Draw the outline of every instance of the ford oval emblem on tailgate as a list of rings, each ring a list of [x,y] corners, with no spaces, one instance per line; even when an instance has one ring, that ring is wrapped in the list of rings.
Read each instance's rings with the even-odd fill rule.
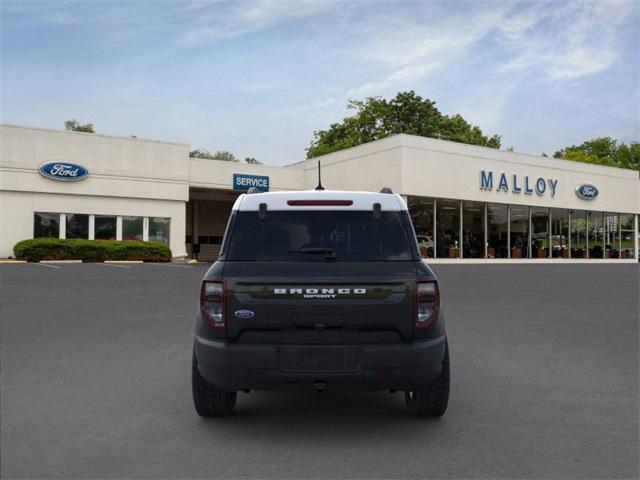
[[[254,312],[250,310],[238,310],[234,312],[234,314],[237,318],[244,319],[249,319],[254,317]]]

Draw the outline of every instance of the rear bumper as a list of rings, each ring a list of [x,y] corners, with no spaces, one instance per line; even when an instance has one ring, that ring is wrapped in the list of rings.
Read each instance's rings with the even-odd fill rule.
[[[212,341],[195,336],[195,355],[200,375],[208,382],[225,391],[233,391],[249,389],[262,390],[312,390],[317,383],[323,383],[327,389],[354,390],[416,390],[431,382],[441,372],[446,340],[445,336],[430,340],[417,340],[407,344],[381,345],[259,345],[229,344],[219,341]]]

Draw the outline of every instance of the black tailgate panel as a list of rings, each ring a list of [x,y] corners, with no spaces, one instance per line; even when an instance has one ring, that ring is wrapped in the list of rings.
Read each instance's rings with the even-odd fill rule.
[[[413,296],[416,274],[414,262],[387,262],[225,262],[224,274],[227,297],[227,336],[229,340],[243,343],[296,344],[332,344],[397,343],[413,336]],[[253,311],[253,318],[241,318],[234,313],[240,310]]]

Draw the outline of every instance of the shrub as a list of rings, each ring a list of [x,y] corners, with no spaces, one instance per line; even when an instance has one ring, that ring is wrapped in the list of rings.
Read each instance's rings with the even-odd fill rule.
[[[16,258],[33,262],[44,260],[81,260],[85,262],[99,262],[107,260],[138,260],[150,262],[165,262],[171,260],[171,249],[163,243],[157,242],[99,240],[41,238],[22,240],[16,244],[13,250]]]

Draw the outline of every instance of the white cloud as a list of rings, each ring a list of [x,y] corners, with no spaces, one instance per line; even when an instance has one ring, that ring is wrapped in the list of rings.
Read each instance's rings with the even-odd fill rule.
[[[347,97],[358,97],[379,95],[384,94],[391,90],[395,91],[413,86],[429,72],[439,66],[438,62],[429,64],[409,65],[401,68],[391,73],[381,80],[365,83],[355,88],[351,89],[347,92]]]
[[[252,0],[241,2],[233,3],[231,8],[224,8],[214,11],[210,11],[203,15],[189,28],[184,36],[184,40],[187,45],[193,45],[199,43],[237,36],[261,30],[289,20],[300,19],[323,14],[328,12],[335,8],[338,0]]]
[[[401,15],[382,16],[368,20],[363,29],[369,38],[361,48],[361,54],[370,59],[391,65],[406,65],[417,63],[445,61],[448,55],[465,49],[483,38],[500,24],[508,10],[509,3],[496,3],[490,8],[469,3],[468,7],[459,12],[449,12],[443,9],[428,8],[416,15],[410,11]]]
[[[444,114],[461,113],[466,119],[481,126],[486,133],[524,130],[523,125],[542,121],[539,117],[519,118],[530,104],[546,99],[551,108],[570,109],[563,118],[575,118],[585,103],[585,92],[594,75],[619,66],[623,54],[629,57],[630,22],[638,22],[639,0],[492,0],[459,2],[359,0],[346,2],[311,0],[133,0],[129,1],[67,0],[2,0],[4,37],[25,51],[4,64],[14,62],[14,78],[21,79],[27,70],[56,85],[59,92],[70,92],[70,79],[78,79],[79,88],[85,88],[88,98],[94,94],[96,77],[114,89],[105,97],[141,116],[162,106],[167,109],[165,124],[155,118],[148,124],[161,125],[169,131],[177,126],[189,135],[189,125],[202,125],[202,136],[211,135],[209,125],[221,117],[219,138],[234,136],[250,145],[259,129],[276,144],[306,145],[313,130],[323,128],[347,114],[346,100],[376,95],[393,96],[400,90],[414,89],[423,96],[437,101]],[[75,33],[82,31],[82,51],[99,53],[86,69],[73,56],[63,55],[54,76],[49,65],[17,43],[11,31],[43,25],[47,28],[33,31],[46,39],[52,32],[56,41],[78,49]],[[611,118],[625,124],[630,101],[623,101],[618,113],[607,103]],[[100,115],[110,119],[114,102],[105,100]],[[31,92],[17,79],[5,91]],[[29,111],[7,93],[8,102],[16,112]],[[633,73],[615,83],[623,87],[634,82]],[[619,93],[637,102],[637,88]],[[46,52],[48,47],[44,40],[32,52]],[[38,83],[33,95],[49,87]],[[248,121],[255,131],[237,126]],[[103,51],[120,52],[121,56],[103,55]],[[600,86],[613,77],[597,78]],[[237,115],[237,122],[228,122],[229,115]],[[291,138],[293,129],[303,140]],[[158,92],[150,91],[149,85],[158,85]],[[51,106],[61,102],[52,95]],[[606,85],[598,95],[607,96]]]
[[[358,1],[343,3],[336,0],[252,0],[225,2],[218,0],[194,0],[176,3],[139,1],[126,2],[92,2],[73,0],[45,0],[38,2],[4,0],[3,9],[34,21],[58,25],[93,24],[112,28],[119,25],[136,26],[132,31],[154,30],[167,32],[179,44],[187,47],[242,35],[305,19],[317,18],[319,28],[336,36],[348,36],[352,41],[344,44],[344,49],[360,62],[369,63],[371,76],[383,75],[382,79],[370,78],[351,88],[352,92],[369,92],[402,82],[403,69],[419,71],[435,64],[444,65],[463,60],[466,53],[492,34],[498,34],[499,39],[491,54],[498,56],[503,69],[510,72],[531,72],[555,80],[570,80],[600,72],[614,64],[618,57],[617,28],[639,15],[640,3],[636,0],[587,0],[579,1],[545,0],[521,2],[509,1],[467,2],[463,3],[405,2],[397,9],[398,4]]]
[[[270,83],[257,81],[259,82],[256,82],[245,84],[241,86],[241,90],[246,93],[260,93],[274,90],[279,87],[274,83]]]
[[[510,60],[502,66],[507,71],[539,73],[553,80],[563,80],[576,79],[603,71],[615,63],[618,57],[618,29],[637,14],[637,3],[631,0],[594,1],[557,3],[540,5],[536,4],[512,15],[502,29],[505,50],[516,52]]]

